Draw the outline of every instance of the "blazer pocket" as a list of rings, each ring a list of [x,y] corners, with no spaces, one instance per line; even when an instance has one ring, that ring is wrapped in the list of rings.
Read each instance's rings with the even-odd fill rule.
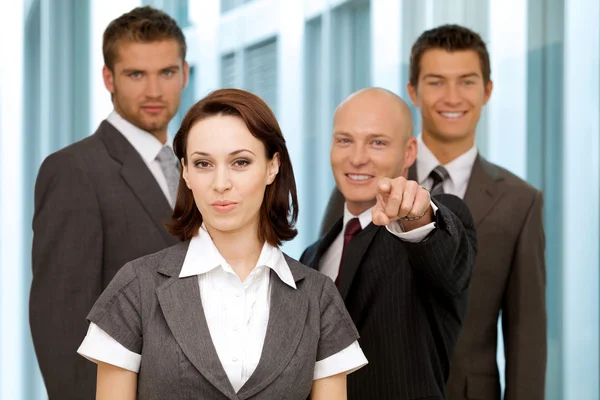
[[[466,392],[468,400],[500,400],[500,387],[499,378],[494,376],[478,375],[469,375],[467,378]]]

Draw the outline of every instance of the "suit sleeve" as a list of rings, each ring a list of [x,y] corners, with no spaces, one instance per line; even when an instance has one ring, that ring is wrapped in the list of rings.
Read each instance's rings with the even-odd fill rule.
[[[83,356],[94,361],[102,361],[137,373],[139,369],[143,342],[142,337],[142,326],[140,285],[133,265],[131,262],[122,267],[94,305],[87,318],[92,323],[89,332],[78,351]],[[93,330],[94,326],[99,329]]]
[[[505,400],[525,399],[544,400],[547,347],[547,323],[545,293],[546,285],[545,254],[545,237],[543,225],[543,201],[541,192],[537,192],[521,231],[514,255],[503,304],[502,317],[506,363],[506,379]]]
[[[477,251],[476,234],[472,217],[466,205],[460,198],[445,193],[432,199],[438,207],[435,217],[435,223],[436,229],[423,241],[417,243],[403,242],[408,252],[411,265],[424,280],[438,293],[444,296],[453,297],[466,292],[469,286]]]
[[[33,221],[33,239],[32,256],[33,278],[30,296],[30,323],[34,346],[40,367],[50,399],[71,399],[94,398],[96,368],[77,354],[77,349],[85,335],[88,327],[86,316],[101,292],[103,233],[99,205],[93,188],[85,173],[71,154],[59,152],[48,157],[41,166],[35,188],[35,207]]]
[[[346,348],[359,338],[358,332],[349,314],[337,289],[331,279],[324,278],[324,285],[320,300],[321,324],[320,338],[317,351],[317,361],[323,360],[341,351]]]

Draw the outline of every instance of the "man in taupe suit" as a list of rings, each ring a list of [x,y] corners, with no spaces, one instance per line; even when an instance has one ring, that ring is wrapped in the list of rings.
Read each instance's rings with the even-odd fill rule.
[[[542,221],[542,194],[537,190],[510,172],[489,162],[479,155],[475,146],[475,132],[482,108],[487,103],[492,91],[489,55],[485,45],[479,35],[461,26],[447,25],[424,32],[413,45],[410,62],[410,79],[408,91],[414,105],[420,109],[422,121],[422,135],[418,139],[418,154],[416,163],[409,169],[409,177],[428,188],[433,196],[443,193],[453,194],[464,199],[472,213],[476,226],[479,252],[472,280],[467,314],[455,351],[446,388],[448,399],[499,399],[501,395],[499,375],[496,359],[498,317],[502,316],[506,366],[505,400],[544,400],[545,370],[546,366],[545,239]],[[321,232],[326,233],[343,211],[343,197],[335,190],[328,205]]]
[[[33,228],[34,234],[32,254],[33,276],[30,298],[30,324],[36,353],[50,399],[94,399],[96,368],[76,353],[78,347],[87,330],[86,316],[99,296],[119,269],[128,261],[170,246],[177,241],[162,225],[170,219],[178,182],[177,161],[167,140],[167,125],[179,108],[181,93],[187,83],[188,67],[185,61],[186,45],[183,33],[174,20],[164,13],[148,7],[137,8],[113,21],[106,29],[103,40],[104,61],[103,76],[105,86],[111,94],[114,110],[100,125],[94,134],[51,155],[42,163],[36,183]]]

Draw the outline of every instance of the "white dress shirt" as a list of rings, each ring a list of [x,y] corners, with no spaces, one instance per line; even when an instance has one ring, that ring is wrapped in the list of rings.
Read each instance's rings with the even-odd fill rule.
[[[125,137],[140,155],[159,185],[161,189],[172,208],[174,207],[174,201],[171,197],[166,178],[156,157],[164,146],[172,147],[169,140],[163,145],[155,136],[146,131],[142,130],[120,116],[115,110],[105,119],[112,125]]]
[[[331,245],[324,254],[319,265],[319,271],[328,276],[335,282],[339,272],[339,267],[342,257],[344,238],[344,231],[347,224],[352,218],[356,217],[350,212],[345,203],[344,208],[343,226],[342,230],[334,240]],[[421,241],[426,237],[435,229],[435,221],[405,233],[401,224],[397,221],[393,221],[386,227],[389,232],[404,241],[416,243]],[[372,221],[372,207],[357,216],[360,223],[361,229],[365,229]],[[439,208],[432,202],[430,202],[434,216]]]
[[[441,164],[436,157],[424,143],[420,135],[417,139],[418,146],[417,167],[417,175],[418,182],[426,188],[431,189],[434,180],[428,176],[432,170],[439,165],[443,165],[448,172],[449,176],[443,183],[444,192],[450,194],[463,198],[466,192],[472,169],[478,153],[475,145],[469,150],[447,164]]]
[[[244,385],[256,368],[260,359],[268,324],[270,305],[270,270],[274,271],[285,284],[296,289],[294,278],[280,249],[265,243],[256,266],[245,280],[241,281],[216,248],[208,232],[202,226],[198,235],[192,238],[179,277],[182,278],[197,275],[202,304],[212,341],[222,365],[236,392]],[[142,356],[129,351],[96,325],[91,322],[87,335],[77,352],[92,361],[101,361],[138,373]],[[314,380],[323,378],[344,372],[353,372],[368,363],[357,341],[345,349],[323,360],[316,362],[313,376]]]

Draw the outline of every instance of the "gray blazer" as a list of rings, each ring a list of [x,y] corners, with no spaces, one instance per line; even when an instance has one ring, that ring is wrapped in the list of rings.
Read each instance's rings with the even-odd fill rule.
[[[138,399],[149,400],[176,399],[240,399],[305,399],[310,395],[315,363],[342,350],[357,340],[358,334],[340,296],[331,279],[285,256],[298,289],[293,289],[281,281],[276,273],[271,272],[271,306],[265,342],[258,366],[246,384],[236,394],[225,373],[212,342],[202,306],[197,276],[178,278],[189,245],[188,241],[131,262],[122,268],[91,310],[88,318],[130,351],[141,354],[141,363],[138,378]]]
[[[505,400],[544,400],[547,347],[547,338],[545,243],[542,193],[510,172],[478,156],[474,164],[464,199],[472,213],[476,226],[479,251],[473,273],[467,314],[455,351],[446,388],[449,400],[480,399],[500,399],[500,381],[496,358],[498,317],[502,313],[502,319],[506,364]],[[343,213],[344,198],[335,189],[330,199],[321,229],[323,235]],[[409,179],[417,179],[416,163],[409,169]]]
[[[139,154],[121,133],[105,120],[100,125],[96,133],[47,157],[40,168],[35,189],[35,211],[33,221],[33,242],[32,255],[33,277],[30,298],[30,325],[37,357],[50,400],[93,399],[96,387],[96,368],[75,352],[87,330],[86,317],[94,303],[120,268],[127,262],[177,243],[177,239],[166,231],[162,223],[170,220],[172,210],[157,182]]]

